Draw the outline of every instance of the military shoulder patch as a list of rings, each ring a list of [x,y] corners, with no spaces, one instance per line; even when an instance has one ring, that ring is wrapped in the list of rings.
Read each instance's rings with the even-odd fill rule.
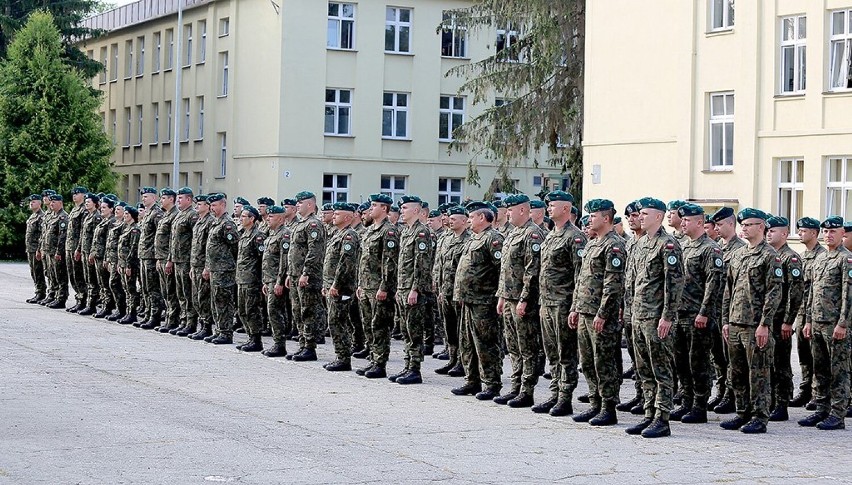
[[[799,259],[796,257],[792,257],[791,260],[791,262],[795,263],[799,262]]]
[[[417,237],[424,238],[426,237],[426,234],[423,232],[419,232],[417,236]]]
[[[612,247],[612,252],[615,253],[620,253],[621,251],[622,250],[618,247]]]
[[[493,242],[492,240],[492,245],[495,247],[499,246],[501,244],[499,240],[494,240]],[[852,262],[852,260],[849,261]]]
[[[310,225],[310,227],[315,228],[317,227],[317,223],[316,222],[312,222]]]
[[[531,236],[532,239],[536,240],[540,238],[540,236],[536,233],[532,233]]]
[[[781,268],[776,268],[774,271],[774,275],[777,277],[781,277],[783,276],[783,272]]]
[[[675,248],[674,244],[670,242],[666,244],[666,249],[671,250]]]
[[[352,240],[352,239],[351,235],[347,235],[343,238],[346,240]]]
[[[791,271],[791,276],[795,277],[793,278],[797,278],[801,275],[801,271],[797,268],[793,268]]]
[[[677,263],[677,259],[674,255],[670,255],[667,259],[667,263],[670,265],[674,265]]]
[[[343,249],[344,251],[348,251],[352,250],[352,245],[348,243],[347,243],[343,245]]]
[[[388,231],[387,235],[390,236],[395,236],[395,232],[391,230],[392,231]]]
[[[714,253],[718,254],[722,253],[721,252],[720,248],[715,248],[714,246],[713,251]]]
[[[782,262],[782,259],[778,256],[775,257],[775,262],[780,263]]]

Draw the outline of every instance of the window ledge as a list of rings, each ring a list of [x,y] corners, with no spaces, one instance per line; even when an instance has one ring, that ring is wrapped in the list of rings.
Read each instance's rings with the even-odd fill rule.
[[[325,138],[326,137],[339,138],[355,138],[355,136],[351,134],[342,134],[324,133]]]
[[[220,34],[219,33],[218,38],[222,38],[230,36],[229,35],[229,33],[223,33],[225,34]]]
[[[185,140],[181,140],[180,143],[183,144],[188,144],[189,142],[189,140],[187,139]]]
[[[733,171],[733,166],[727,166],[723,167],[715,167],[707,168],[702,170],[702,173],[732,173]]]
[[[225,176],[215,176],[214,179],[217,180],[223,180],[227,177]]]
[[[117,78],[116,79],[112,79],[108,82],[112,83],[116,83],[117,82]]]
[[[149,146],[155,146],[159,145],[159,142],[153,142],[149,143]]]
[[[385,51],[383,52],[387,55],[394,55],[412,57],[414,56],[414,53],[408,52],[389,51]]]
[[[382,140],[391,141],[410,142],[414,141],[409,137],[392,137],[382,136]]]
[[[710,30],[705,32],[705,36],[708,37],[733,34],[734,32],[734,28],[732,25],[731,27],[727,27]]]
[[[840,89],[832,91],[825,91],[821,94],[824,96],[837,97],[852,96],[852,88],[847,88],[845,89]]]
[[[142,143],[138,143],[133,145],[133,148],[140,148],[144,145]]]
[[[470,61],[471,59],[470,57],[464,56],[466,57],[448,56],[441,56],[442,59],[453,60],[466,61]]]
[[[359,51],[356,49],[351,49],[335,47],[331,47],[327,46],[326,48],[328,51],[347,52],[357,53]]]
[[[217,99],[227,98],[228,96],[228,94],[219,94],[221,95],[217,95]]]
[[[130,145],[122,145],[122,148],[125,149],[129,149],[130,147]]]
[[[134,76],[138,79],[143,77],[144,75],[144,73],[140,74],[136,74],[136,76]]]
[[[101,86],[107,84],[107,81],[99,81],[99,86]]]
[[[133,76],[126,76],[122,79],[126,81],[132,79]]]
[[[192,141],[194,142],[201,142],[203,141],[203,137],[201,138],[197,138]]]
[[[186,64],[188,65],[183,65],[182,68],[185,69],[191,68],[192,64]]]
[[[156,71],[152,71],[151,75],[152,73],[152,75],[156,75],[160,73],[160,71],[158,70]]]
[[[204,65],[206,61],[207,60],[204,60],[196,62],[197,67],[199,65]]]
[[[165,69],[164,68],[163,72],[168,72],[172,71],[172,68],[170,67]]]
[[[774,99],[778,100],[791,99],[804,99],[805,95],[805,92],[792,92],[790,93],[781,93],[774,95]]]

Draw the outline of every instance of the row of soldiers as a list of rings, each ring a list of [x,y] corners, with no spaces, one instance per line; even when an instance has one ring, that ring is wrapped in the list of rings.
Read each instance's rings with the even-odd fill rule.
[[[74,311],[219,344],[232,344],[235,319],[243,326],[248,338],[238,349],[301,361],[317,360],[316,346],[329,328],[337,358],[324,366],[328,371],[349,371],[353,352],[369,359],[357,374],[404,384],[422,383],[421,364],[435,329],[428,328],[433,307],[440,311],[449,363],[435,372],[464,376],[465,382],[451,392],[556,416],[571,415],[580,364],[589,387],[589,408],[573,420],[597,426],[617,424],[616,410],[640,412],[645,418],[626,432],[651,438],[670,435],[670,419],[690,423],[706,423],[715,364],[717,384],[716,411],[738,413],[720,426],[749,433],[765,432],[768,420],[787,420],[787,405],[806,404],[816,412],[798,424],[826,429],[843,428],[849,393],[848,285],[852,280],[852,254],[843,246],[844,222],[838,217],[799,220],[796,227],[808,251],[801,257],[786,244],[790,221],[748,208],[736,215],[727,207],[710,216],[698,205],[644,198],[629,204],[624,214],[634,235],[626,241],[612,202],[601,198],[587,202],[582,219],[570,193],[555,190],[538,202],[518,193],[499,201],[444,204],[434,213],[418,196],[403,196],[397,204],[388,196],[375,193],[365,205],[333,203],[325,221],[318,219],[315,195],[303,191],[279,204],[262,197],[255,208],[239,197],[234,202],[238,223],[228,216],[225,194],[195,195],[190,190],[143,188],[140,207],[128,207],[111,195],[90,194],[82,186],[73,191],[75,206],[70,215],[64,212],[62,195],[48,192],[32,196],[26,242],[37,293],[31,301],[64,309],[69,278],[77,296]],[[619,405],[622,332],[635,367],[637,397]],[[388,377],[387,364],[395,318],[405,344],[403,369]],[[795,323],[804,377],[801,395],[792,400],[791,338]],[[534,396],[543,354],[549,363],[549,399],[535,403]],[[510,390],[502,393],[503,350],[511,360]],[[285,342],[292,329],[298,337],[299,351],[288,355]],[[267,324],[275,344],[264,351],[261,336]],[[39,267],[48,275],[49,288],[39,285]],[[665,217],[675,232],[671,235],[662,227]],[[48,201],[52,212],[43,215],[41,204]],[[828,249],[817,244],[820,228]],[[676,386],[681,404],[674,408]]]

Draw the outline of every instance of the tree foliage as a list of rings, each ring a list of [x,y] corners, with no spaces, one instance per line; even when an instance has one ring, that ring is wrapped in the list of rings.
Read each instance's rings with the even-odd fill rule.
[[[59,31],[50,12],[34,12],[9,47],[7,59],[0,64],[0,254],[6,256],[21,249],[23,237],[23,223],[27,216],[20,202],[30,194],[49,187],[67,195],[73,186],[80,184],[96,191],[113,191],[116,179],[109,160],[113,147],[102,127],[102,122],[97,112],[100,100],[92,95],[83,74],[63,63],[61,56],[63,49]]]
[[[469,147],[473,159],[481,157],[497,164],[497,179],[489,191],[511,191],[510,173],[521,161],[532,159],[537,166],[543,163],[570,175],[571,189],[577,199],[581,197],[582,169],[583,86],[585,33],[585,0],[475,0],[471,6],[450,11],[457,25],[464,25],[472,33],[492,36],[495,28],[518,33],[499,51],[495,42],[493,55],[478,62],[460,65],[450,70],[447,76],[460,76],[465,80],[459,91],[471,95],[473,103],[487,103],[493,93],[509,102],[500,106],[491,107],[454,131],[451,149]],[[472,160],[469,165],[469,182],[479,183],[477,164]]]

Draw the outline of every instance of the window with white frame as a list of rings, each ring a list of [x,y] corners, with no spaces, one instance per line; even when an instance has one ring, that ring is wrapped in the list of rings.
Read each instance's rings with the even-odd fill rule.
[[[727,30],[733,28],[734,24],[735,0],[710,0],[710,22],[711,30]]]
[[[167,54],[166,55],[166,65],[165,69],[168,70],[172,69],[174,64],[174,29],[167,29],[166,32]]]
[[[228,16],[219,20],[219,26],[218,37],[224,37],[229,35],[230,26],[230,22]]]
[[[461,203],[463,196],[463,178],[439,178],[438,185],[438,205],[452,202]]]
[[[408,118],[409,94],[405,93],[384,92],[383,97],[382,134],[382,138],[400,138],[405,139],[408,135]]]
[[[386,7],[385,37],[385,51],[396,53],[410,53],[410,48],[411,24],[412,9],[393,7]]]
[[[345,174],[323,174],[323,188],[322,203],[348,202],[349,184],[349,175]]]
[[[141,146],[143,138],[143,105],[136,105],[137,117],[137,129],[136,146]]]
[[[838,215],[847,218],[848,211],[852,210],[852,156],[844,156],[842,157],[829,157],[827,162],[826,207],[826,211],[825,216]]]
[[[100,61],[103,67],[99,74],[99,84],[105,84],[107,80],[108,55],[106,46],[100,48]]]
[[[135,67],[133,59],[134,55],[133,50],[133,41],[128,39],[125,43],[125,79],[132,77]]]
[[[144,74],[145,52],[145,36],[139,36],[136,40],[136,75],[140,76]]]
[[[730,92],[710,93],[710,108],[709,127],[710,141],[709,145],[710,151],[710,169],[730,169],[733,164],[734,120],[734,93]]]
[[[154,102],[156,103],[152,103],[152,144],[159,144],[159,103]]]
[[[396,201],[402,196],[406,194],[406,176],[394,175],[382,175],[380,181],[380,193],[384,195],[388,195],[392,200]]]
[[[830,18],[829,63],[829,90],[844,90],[852,87],[852,69],[850,65],[852,61],[852,24],[852,10],[831,11]]]
[[[165,143],[170,143],[172,138],[173,126],[173,107],[171,101],[165,101],[166,110],[167,116],[166,139]]]
[[[190,110],[191,106],[190,99],[188,98],[183,98],[183,115],[182,136],[182,140],[180,141],[186,142],[189,140],[190,134],[190,130],[191,114]]]
[[[443,16],[441,35],[441,55],[444,57],[467,58],[467,28],[458,22],[456,16],[449,12],[444,11]]]
[[[779,160],[778,170],[779,170],[777,202],[777,214],[786,218],[794,224],[799,218],[803,216],[804,164],[804,159],[783,159]]]
[[[325,89],[325,98],[324,133],[327,135],[350,135],[350,122],[352,105],[351,101],[352,91],[347,89]]]
[[[187,67],[191,65],[192,62],[193,50],[192,24],[184,25],[184,29],[183,33],[184,35],[183,58],[184,58],[183,67]]]
[[[117,143],[117,113],[115,109],[111,109],[110,112],[110,121],[112,141],[114,145]]]
[[[458,96],[441,96],[439,106],[439,140],[444,141],[453,141],[453,131],[464,123],[464,118],[465,98]]]
[[[118,79],[119,61],[118,48],[118,44],[112,44],[110,48],[111,52],[110,73],[111,74],[110,79],[111,81],[115,81]]]
[[[781,94],[787,94],[804,93],[806,86],[806,17],[803,15],[781,18],[781,56],[780,60],[781,70]]]
[[[198,31],[200,36],[200,40],[198,44],[198,48],[197,63],[202,65],[206,60],[207,36],[207,24],[206,20],[199,20],[198,23]]]
[[[355,12],[356,6],[352,3],[328,2],[327,47],[335,49],[354,49],[355,27]]]
[[[495,42],[497,59],[508,62],[517,62],[521,60],[518,43],[519,39],[519,34],[517,30],[515,30],[511,24],[503,28],[499,28],[497,31],[496,44]]]
[[[204,96],[198,96],[196,99],[196,103],[198,111],[198,117],[197,126],[198,130],[197,135],[197,140],[202,140],[204,136]]]
[[[220,132],[218,134],[220,150],[220,165],[219,176],[224,178],[227,174],[227,161],[228,157],[227,146],[227,136],[226,132]]]
[[[160,71],[161,56],[162,50],[162,34],[159,32],[155,32],[153,35],[153,39],[154,53],[152,61],[152,73],[156,73]]]
[[[222,97],[228,96],[229,90],[229,53],[226,51],[219,53],[220,74],[219,87],[219,96]]]
[[[123,144],[125,148],[129,147],[131,142],[132,117],[131,108],[127,106],[124,110],[125,114],[125,126]]]

